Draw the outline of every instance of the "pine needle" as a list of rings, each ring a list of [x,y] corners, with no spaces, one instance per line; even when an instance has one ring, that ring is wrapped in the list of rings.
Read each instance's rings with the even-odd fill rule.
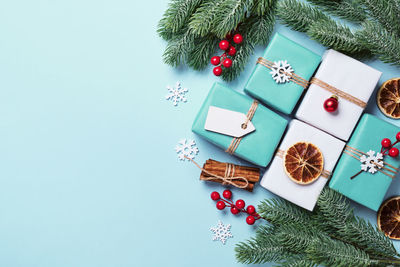
[[[360,0],[365,6],[368,11],[369,15],[375,20],[381,24],[385,29],[391,33],[396,34],[396,38],[400,38],[400,4],[398,0]]]

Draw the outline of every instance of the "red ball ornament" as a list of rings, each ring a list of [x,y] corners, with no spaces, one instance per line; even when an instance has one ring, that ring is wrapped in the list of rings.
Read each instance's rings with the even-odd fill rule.
[[[391,148],[389,151],[389,156],[393,157],[397,157],[399,154],[399,149],[395,148]]]
[[[252,225],[255,223],[255,218],[251,215],[249,215],[246,219],[247,224]]]
[[[230,47],[228,51],[228,55],[232,56],[236,54],[236,48],[234,46],[230,46]]]
[[[220,196],[218,192],[215,191],[211,193],[211,199],[215,201],[215,200],[219,200],[220,198]]]
[[[232,208],[231,206],[231,210],[230,208],[232,214],[236,215],[237,214],[241,211],[236,207],[234,205]]]
[[[328,112],[335,112],[338,108],[338,103],[339,105],[338,98],[335,96],[333,96],[325,100],[323,105],[324,109]]]
[[[253,205],[249,205],[247,208],[247,213],[250,214],[254,214],[255,212],[255,207]]]
[[[245,203],[244,200],[240,199],[236,201],[236,207],[240,209],[243,209],[245,207]]]
[[[382,147],[387,148],[389,148],[391,146],[391,142],[389,138],[385,138],[383,139],[382,139],[381,143]]]
[[[396,140],[399,141],[400,141],[400,133],[399,131],[396,135]]]
[[[213,70],[214,75],[216,76],[220,76],[222,73],[222,69],[219,65],[217,68],[216,66]]]
[[[219,42],[219,48],[222,50],[227,50],[229,48],[230,44],[227,40],[223,40]]]
[[[211,64],[216,66],[216,65],[220,64],[220,57],[219,56],[215,56],[211,58]]]
[[[227,189],[228,190],[224,190],[223,193],[223,197],[227,199],[231,199],[232,195],[232,192],[231,191]]]
[[[224,202],[222,201],[218,201],[216,205],[217,209],[219,210],[223,210],[226,206]]]
[[[227,58],[222,62],[224,63],[222,63],[225,68],[230,68],[232,65],[232,60],[228,58]]]
[[[233,38],[234,43],[239,44],[243,42],[243,36],[240,34],[235,34]]]

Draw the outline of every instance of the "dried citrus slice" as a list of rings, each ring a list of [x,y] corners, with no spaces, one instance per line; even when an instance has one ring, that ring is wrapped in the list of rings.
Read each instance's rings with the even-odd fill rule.
[[[378,212],[377,223],[380,230],[384,232],[385,235],[392,239],[400,240],[400,196],[396,196],[398,197],[393,197],[385,201],[381,206]]]
[[[318,147],[311,143],[305,142],[298,142],[293,145],[287,149],[283,157],[284,161],[284,168],[286,172],[290,179],[299,184],[309,184],[313,182],[318,179],[322,172],[324,163],[322,154]]]
[[[400,78],[395,78],[387,81],[381,86],[377,94],[377,104],[382,113],[389,117],[396,119],[400,119]]]

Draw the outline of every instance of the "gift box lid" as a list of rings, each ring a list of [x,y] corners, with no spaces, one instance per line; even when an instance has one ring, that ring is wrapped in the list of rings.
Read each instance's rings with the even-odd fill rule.
[[[257,165],[265,167],[269,163],[274,152],[281,139],[287,125],[287,120],[264,106],[259,104],[251,121],[257,130],[243,137],[234,154]],[[245,95],[239,93],[226,87],[219,83],[215,83],[212,87],[208,95],[196,117],[192,126],[192,131],[220,147],[225,149],[229,147],[233,138],[230,136],[206,130],[205,129],[205,124],[210,106],[221,108],[246,114],[251,106],[254,100]]]
[[[361,204],[376,211],[377,211],[393,179],[379,171],[373,174],[363,171],[360,174],[362,164],[359,159],[354,158],[348,154],[348,148],[357,150],[366,153],[371,150],[377,152],[381,152],[381,139],[388,138],[394,142],[396,134],[400,131],[400,128],[393,125],[370,114],[364,114],[361,119],[347,145],[345,150],[340,159],[337,165],[329,185],[333,189]],[[400,166],[400,161],[399,157],[393,158],[389,156],[384,156],[383,161],[397,168]],[[354,179],[350,178],[359,173]]]
[[[294,82],[278,83],[272,78],[270,69],[260,64],[257,64],[245,87],[245,92],[253,97],[286,114],[290,114],[293,110],[304,89],[304,88]],[[318,66],[321,60],[321,56],[280,34],[276,33],[270,42],[264,53],[263,58],[273,62],[286,61],[292,68],[295,74],[307,80],[309,80]]]
[[[297,184],[288,177],[284,169],[284,159],[276,155],[262,179],[260,183],[263,187],[295,204],[308,210],[312,211],[321,192],[328,180],[328,178],[321,176],[315,181],[313,183],[306,185]],[[278,150],[286,151],[289,147],[298,142],[308,142],[313,144],[319,148],[322,153],[324,160],[324,170],[331,173],[342,151],[345,144],[344,142],[307,124],[297,120],[292,120],[289,124],[287,132],[280,145]]]

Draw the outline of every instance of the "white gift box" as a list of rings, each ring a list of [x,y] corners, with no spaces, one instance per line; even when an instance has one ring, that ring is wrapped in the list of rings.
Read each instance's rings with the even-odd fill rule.
[[[331,134],[345,141],[348,140],[362,113],[365,107],[362,107],[346,99],[339,97],[339,106],[336,112],[330,113],[324,110],[323,105],[324,101],[329,98],[334,94],[316,84],[311,84],[308,89],[296,113],[297,118]],[[322,62],[314,77],[366,103],[367,103],[377,84],[380,78],[382,73],[367,65],[334,50],[329,50],[324,54]]]
[[[273,160],[269,168],[264,175],[260,183],[265,188],[277,195],[291,202],[308,210],[312,211],[323,188],[328,181],[328,178],[321,176],[311,184],[303,185],[297,184],[288,177],[284,169],[283,159],[276,155]],[[324,171],[332,172],[336,163],[340,156],[345,145],[344,142],[307,124],[297,120],[291,120],[287,133],[281,143],[279,150],[285,151],[294,144],[298,142],[308,142],[313,144],[319,148],[324,158]]]

